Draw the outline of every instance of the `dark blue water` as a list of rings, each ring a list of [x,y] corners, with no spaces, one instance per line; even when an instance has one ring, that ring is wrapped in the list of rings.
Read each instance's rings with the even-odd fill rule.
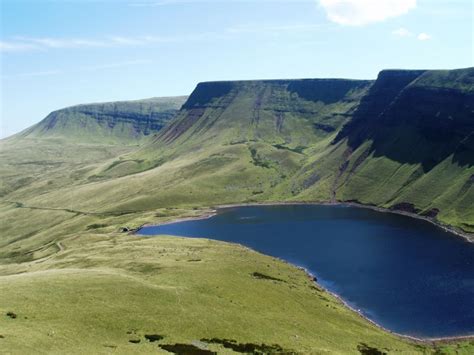
[[[160,226],[142,228],[139,233],[144,235],[165,234],[193,237],[204,237],[243,244],[263,253],[277,257],[306,268],[317,277],[320,284],[339,295],[352,306],[377,323],[395,332],[421,337],[437,337],[467,335],[474,335],[474,245],[427,222],[403,216],[354,207],[301,205],[293,206],[288,205],[228,208],[220,210],[217,216],[207,219],[181,222]]]

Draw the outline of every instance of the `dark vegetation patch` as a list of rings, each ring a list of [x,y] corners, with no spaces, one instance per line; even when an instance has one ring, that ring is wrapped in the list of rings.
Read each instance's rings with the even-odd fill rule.
[[[161,131],[160,131],[159,135],[163,137],[163,141],[166,143],[170,143],[179,138],[183,134],[197,122],[204,114],[206,110],[205,108],[194,108],[189,110],[184,118],[178,121],[175,121],[167,128]]]
[[[252,163],[256,166],[269,169],[271,166],[269,162],[261,158],[258,154],[256,149],[254,148],[249,148],[251,155],[252,159]]]
[[[6,315],[12,319],[16,319],[17,318],[17,314],[11,311],[7,312]]]
[[[148,341],[153,342],[159,341],[165,338],[164,337],[164,336],[157,334],[145,334],[144,336]]]
[[[257,95],[254,105],[252,120],[252,123],[259,125],[258,124],[260,120],[260,111],[263,101],[264,95],[266,90],[264,86],[263,90],[262,88]]]
[[[134,162],[138,164],[140,164],[144,162],[144,160],[124,159],[126,160],[117,160],[111,163],[104,171],[105,172],[112,169],[113,168],[118,165],[127,162]]]
[[[271,280],[273,281],[286,282],[282,279],[273,277],[259,272],[254,272],[250,275],[253,277],[259,279]]]
[[[263,344],[247,343],[238,343],[237,341],[229,339],[224,339],[212,338],[210,339],[201,339],[203,342],[215,344],[219,344],[228,349],[241,353],[261,354],[278,353],[291,353],[291,351],[286,350],[277,344],[269,345],[262,343]]]
[[[88,225],[86,229],[88,230],[92,230],[106,227],[108,226],[105,224],[90,224],[92,225]]]
[[[137,344],[141,342],[141,340],[139,339],[130,339],[129,342],[135,344]]]
[[[231,146],[234,145],[244,144],[248,142],[247,140],[240,140],[236,141],[232,141],[229,143],[227,144]]]
[[[426,211],[421,214],[424,216],[430,218],[436,218],[440,211],[438,208],[433,208],[431,209]]]
[[[333,126],[325,124],[319,123],[314,123],[313,125],[316,130],[321,130],[327,133],[330,133],[335,131],[337,129],[333,127]]]
[[[310,187],[320,180],[320,176],[315,172],[313,172],[310,176],[303,181],[302,185],[303,189],[306,189]]]
[[[277,149],[281,149],[286,150],[297,153],[302,154],[303,150],[307,148],[308,147],[302,146],[298,146],[294,148],[291,148],[281,144],[274,144],[273,147],[275,147]]]
[[[277,112],[276,115],[276,128],[279,133],[281,133],[282,130],[285,117],[285,113],[283,112]]]
[[[459,195],[463,195],[466,194],[471,187],[474,186],[474,175],[472,175],[466,182],[462,187],[459,192]]]
[[[357,349],[361,354],[366,355],[386,355],[387,353],[380,350],[374,347],[371,347],[364,343],[360,343],[357,347]]]
[[[390,207],[390,210],[406,212],[413,213],[418,213],[420,210],[415,207],[414,204],[406,202],[400,202],[402,203],[398,203]]]
[[[169,352],[182,355],[204,355],[217,354],[217,353],[212,351],[199,348],[191,344],[187,344],[178,343],[174,344],[167,344],[159,345],[160,347],[161,348]]]

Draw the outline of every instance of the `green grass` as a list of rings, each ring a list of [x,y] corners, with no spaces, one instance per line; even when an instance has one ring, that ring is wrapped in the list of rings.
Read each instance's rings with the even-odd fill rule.
[[[257,82],[227,84],[196,97],[164,128],[144,139],[129,135],[130,130],[112,131],[86,124],[86,131],[79,131],[75,114],[47,134],[24,134],[0,142],[0,214],[1,222],[0,255],[0,345],[9,352],[82,353],[147,353],[160,350],[159,344],[200,344],[201,339],[219,339],[207,345],[210,350],[224,352],[223,339],[235,340],[233,347],[258,344],[305,353],[358,353],[365,347],[393,353],[471,353],[474,347],[473,341],[418,344],[378,329],[313,284],[304,272],[286,263],[239,246],[215,241],[169,237],[143,238],[119,232],[122,227],[135,228],[145,223],[156,223],[208,213],[211,205],[248,202],[357,200],[363,203],[386,207],[403,202],[413,203],[421,212],[439,207],[438,221],[474,232],[474,189],[469,181],[474,174],[474,167],[448,156],[428,171],[420,164],[378,154],[369,138],[354,148],[348,138],[333,143],[343,125],[351,120],[370,83],[355,82],[329,93],[308,95],[306,88],[287,81]],[[145,339],[146,334],[161,334],[165,339],[152,343]],[[470,78],[463,74],[458,89],[464,90]],[[94,139],[85,138],[88,129],[98,132]],[[450,74],[436,76],[437,85]],[[398,137],[388,137],[387,146],[395,142]],[[7,315],[8,311],[18,315],[14,320]],[[436,80],[431,76],[423,76],[421,80]]]

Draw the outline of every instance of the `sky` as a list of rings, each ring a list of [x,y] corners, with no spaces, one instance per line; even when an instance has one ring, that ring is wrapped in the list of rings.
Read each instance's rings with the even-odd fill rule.
[[[474,14],[474,0],[133,0],[0,0],[0,138],[14,134],[41,120],[51,111],[76,104],[190,94],[198,82],[218,80],[295,78],[349,78],[374,79],[381,69],[393,68],[414,69],[450,69],[474,66]]]

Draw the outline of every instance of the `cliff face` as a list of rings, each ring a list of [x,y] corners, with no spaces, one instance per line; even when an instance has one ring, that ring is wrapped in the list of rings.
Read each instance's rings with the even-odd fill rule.
[[[346,124],[331,144],[333,149],[325,158],[333,163],[329,165],[333,178],[328,178],[332,183],[331,191],[333,199],[359,202],[419,213],[461,227],[466,230],[474,231],[474,188],[472,181],[474,170],[474,68],[448,71],[383,71],[368,93],[362,100],[351,121]]]
[[[352,121],[346,125],[335,141],[347,138],[351,147],[356,150],[364,141],[371,140],[373,150],[376,156],[385,156],[402,163],[421,164],[426,172],[453,154],[455,161],[462,165],[474,165],[474,147],[473,143],[474,121],[474,69],[465,69],[448,73],[441,71],[394,71],[382,72],[374,85],[362,102]]]
[[[42,122],[23,132],[20,136],[41,138],[48,137],[62,137],[73,140],[102,142],[106,143],[110,141],[129,141],[133,143],[159,131],[167,122],[173,118],[185,101],[185,97],[174,97],[170,98],[157,98],[144,100],[106,103],[79,105],[52,112]]]
[[[316,138],[326,135],[337,130],[345,123],[372,82],[368,81],[329,79],[308,79],[306,80],[273,80],[222,82],[209,82],[198,84],[173,123],[159,134],[157,143],[171,144],[176,141],[204,140],[212,135],[233,133],[228,142],[245,141],[259,139],[269,142],[307,145]]]

